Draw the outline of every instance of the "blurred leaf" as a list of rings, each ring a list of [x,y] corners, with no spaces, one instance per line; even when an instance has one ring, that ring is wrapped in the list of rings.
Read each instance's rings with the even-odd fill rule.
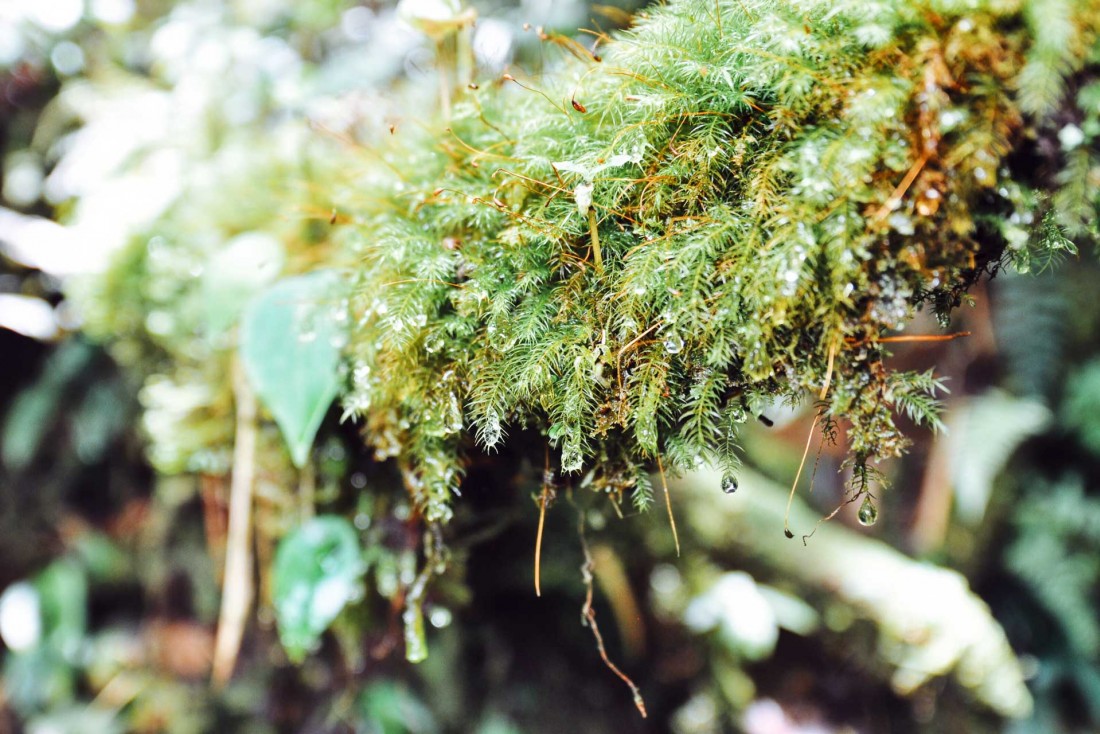
[[[88,532],[80,535],[72,541],[72,550],[87,572],[92,583],[119,581],[126,578],[127,573],[131,572],[130,556],[106,535],[98,532]]]
[[[93,383],[72,411],[73,425],[71,439],[76,456],[85,464],[93,464],[101,460],[116,438],[127,426],[130,416],[125,385],[119,381]]]
[[[76,663],[87,626],[87,610],[88,582],[83,570],[73,559],[63,558],[52,563],[34,579],[34,585],[39,594],[43,627],[43,642],[59,651],[69,661]]]
[[[1100,651],[1100,623],[1094,611],[1094,596],[1100,577],[1100,500],[1086,496],[1083,481],[1078,477],[1068,476],[1053,486],[1037,480],[1032,486],[1036,489],[1016,505],[1014,521],[1020,533],[1007,549],[1005,556],[1007,567],[1022,580],[1053,618],[1074,654],[1093,660]]]
[[[366,689],[360,699],[363,713],[367,727],[363,730],[372,734],[433,734],[438,731],[438,727],[428,707],[403,686],[388,682],[379,682]]]
[[[117,719],[115,711],[82,706],[73,707],[31,720],[27,727],[27,734],[86,734],[91,731],[100,734],[122,734],[125,730],[122,722]]]
[[[201,288],[201,306],[207,331],[211,335],[220,334],[236,322],[249,300],[277,277],[286,262],[282,244],[271,235],[255,232],[246,232],[227,242],[225,248],[217,252],[206,265]]]
[[[698,633],[717,631],[720,641],[732,651],[751,660],[759,660],[768,657],[772,652],[778,639],[779,629],[774,609],[767,598],[762,594],[754,579],[747,573],[736,571],[719,576],[712,585],[689,603],[684,613],[684,621],[688,628]]]
[[[0,457],[7,468],[13,471],[20,471],[32,462],[43,440],[56,425],[52,419],[57,411],[69,382],[80,376],[94,354],[94,350],[85,342],[78,340],[71,340],[64,343],[45,364],[38,380],[18,395],[7,415],[0,438]]]
[[[86,627],[87,581],[81,568],[71,559],[63,558],[52,563],[31,582],[37,597],[37,608],[27,607],[21,612],[39,615],[40,628],[36,643],[32,640],[29,647],[19,652],[9,654],[5,660],[3,677],[6,696],[18,710],[25,714],[73,700],[76,674],[75,666],[79,663]],[[9,620],[5,624],[33,624],[34,620]]]
[[[951,445],[952,478],[958,514],[963,521],[973,525],[981,520],[992,492],[994,482],[1021,443],[1042,431],[1050,421],[1050,411],[1036,399],[1016,398],[1001,392],[992,391],[957,409],[949,424],[954,440]]]
[[[1066,426],[1077,431],[1082,444],[1095,454],[1100,456],[1100,361],[1093,361],[1083,367],[1070,377],[1062,409]]]
[[[360,593],[361,578],[365,569],[356,532],[349,522],[338,516],[321,516],[308,521],[293,531],[282,540],[277,551],[273,572],[273,595],[281,642],[293,660],[300,661],[347,604]]]
[[[3,685],[5,697],[15,710],[25,716],[48,707],[60,705],[71,701],[74,695],[76,672],[61,656],[57,650],[48,647],[40,646],[24,652],[7,654],[4,660],[3,673]]]
[[[340,353],[346,327],[333,315],[334,297],[340,290],[340,280],[334,272],[323,271],[280,281],[252,301],[245,313],[242,325],[241,353],[249,380],[280,427],[296,467],[304,466],[317,431],[338,390]]]
[[[521,734],[521,730],[505,716],[497,712],[492,712],[484,718],[476,730],[476,734]]]

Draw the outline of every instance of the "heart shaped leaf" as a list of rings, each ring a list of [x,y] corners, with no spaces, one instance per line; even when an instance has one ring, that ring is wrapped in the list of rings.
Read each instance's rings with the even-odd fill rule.
[[[305,464],[318,429],[338,390],[340,354],[346,339],[346,315],[340,303],[341,282],[337,274],[329,270],[279,281],[256,297],[246,310],[242,321],[240,350],[247,377],[260,399],[274,417],[288,445],[293,463],[300,468]]]

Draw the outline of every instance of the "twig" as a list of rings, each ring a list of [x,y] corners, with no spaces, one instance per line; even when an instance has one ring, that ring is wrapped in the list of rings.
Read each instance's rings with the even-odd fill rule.
[[[600,656],[607,667],[629,687],[632,693],[634,704],[643,718],[647,716],[644,700],[639,689],[632,679],[620,670],[610,659],[607,654],[601,633],[596,622],[596,617],[593,605],[593,572],[595,565],[588,546],[585,535],[585,523],[583,511],[578,507],[578,532],[584,559],[581,569],[583,581],[586,587],[586,596],[582,611],[582,623],[588,626],[592,630]]]
[[[930,153],[926,152],[917,160],[902,180],[888,198],[874,214],[871,220],[881,220],[887,216],[901,200],[930,158]]]
[[[212,670],[212,681],[215,686],[224,685],[232,675],[239,652],[253,590],[251,540],[251,514],[257,437],[256,420],[257,407],[255,396],[239,363],[233,369],[234,390],[236,401],[236,428],[230,496],[226,556],[222,600],[216,636]]]
[[[941,335],[909,335],[886,337],[879,338],[877,342],[882,343],[928,342],[935,342],[950,341],[959,338],[972,336],[970,331],[964,331],[951,334]]]

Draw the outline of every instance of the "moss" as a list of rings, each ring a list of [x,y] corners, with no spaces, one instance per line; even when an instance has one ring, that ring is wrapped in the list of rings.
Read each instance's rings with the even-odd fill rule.
[[[359,419],[378,459],[397,458],[407,486],[431,522],[447,520],[471,452],[493,449],[518,431],[534,431],[554,449],[549,468],[643,508],[651,499],[647,474],[659,458],[672,470],[707,461],[736,473],[738,428],[775,403],[819,399],[820,426],[845,421],[856,478],[875,477],[866,464],[905,450],[895,414],[935,426],[937,381],[928,374],[892,373],[884,363],[888,335],[926,307],[946,322],[976,280],[1010,262],[1019,269],[1041,269],[1095,235],[1100,109],[1095,74],[1100,3],[1047,0],[953,2],[948,0],[678,0],[638,16],[634,28],[601,45],[602,60],[573,58],[538,83],[505,76],[457,94],[449,122],[399,123],[367,151],[343,149],[286,160],[243,136],[231,139],[195,178],[199,182],[90,288],[89,330],[114,339],[116,353],[147,376],[146,410],[158,466],[167,471],[225,471],[232,431],[230,369],[235,330],[212,331],[202,319],[204,277],[234,235],[261,229],[284,243],[286,274],[326,267],[349,273],[351,332],[343,413]],[[529,447],[533,462],[543,464],[543,444]],[[232,162],[231,176],[211,175]]]
[[[850,421],[849,440],[856,465],[899,454],[907,443],[893,422],[898,408],[919,422],[936,423],[935,381],[928,375],[890,373],[881,339],[927,306],[945,320],[977,279],[1013,258],[1017,263],[1071,249],[1059,226],[1040,227],[1050,196],[1014,179],[1007,157],[1033,141],[1039,107],[1026,83],[1038,66],[1062,76],[1085,67],[1076,50],[1093,47],[1097,3],[1063,3],[1076,42],[1051,55],[1047,35],[1031,32],[1041,15],[1040,2],[802,2],[678,0],[641,16],[633,29],[605,47],[602,61],[574,61],[539,89],[506,76],[459,99],[447,128],[400,129],[378,154],[381,162],[350,212],[356,221],[353,317],[360,326],[351,344],[353,382],[345,406],[364,418],[366,439],[399,461],[429,520],[445,520],[461,480],[468,429],[490,450],[519,428],[536,428],[556,451],[555,466],[614,496],[647,491],[639,479],[659,455],[673,469],[708,461],[735,471],[737,427],[775,401],[799,402],[818,394],[823,417]]]

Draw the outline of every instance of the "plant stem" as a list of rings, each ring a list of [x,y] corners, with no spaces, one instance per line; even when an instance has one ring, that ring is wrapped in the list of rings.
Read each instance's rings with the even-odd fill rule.
[[[588,219],[591,242],[591,247],[594,261],[597,271],[602,271],[602,256],[598,232],[596,214],[594,209],[590,208],[588,212]]]

